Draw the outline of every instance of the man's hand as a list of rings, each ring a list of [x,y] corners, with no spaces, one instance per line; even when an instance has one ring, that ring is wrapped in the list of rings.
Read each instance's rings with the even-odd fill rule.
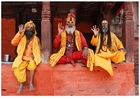
[[[96,24],[95,26],[92,27],[94,28],[91,28],[92,32],[93,30],[94,36],[97,36],[99,32],[99,28],[96,28]]]
[[[125,48],[121,48],[118,50],[125,52],[126,54],[126,52]]]
[[[34,56],[32,56],[32,60],[34,60]]]
[[[85,59],[87,59],[88,55],[88,49],[89,48],[85,47],[82,52],[82,57]]]
[[[19,31],[17,31],[21,34],[24,30],[24,27],[22,23],[20,26],[19,24]]]
[[[62,23],[58,23],[58,35],[62,35],[61,34],[64,30],[64,26],[62,26]]]

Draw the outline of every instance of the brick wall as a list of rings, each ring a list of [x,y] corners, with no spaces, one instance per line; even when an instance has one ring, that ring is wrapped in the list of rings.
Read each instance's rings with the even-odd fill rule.
[[[24,96],[32,96],[30,95],[39,96],[131,96],[135,95],[135,84],[134,71],[133,73],[134,68],[134,64],[130,62],[126,63],[117,65],[113,64],[114,76],[112,77],[104,70],[103,69],[99,67],[95,67],[93,71],[89,71],[89,69],[85,67],[81,67],[84,65],[80,63],[76,63],[76,67],[74,67],[70,64],[64,65],[58,65],[54,67],[52,67],[48,64],[40,64],[36,70],[35,75],[34,82],[35,90],[33,91],[29,91],[29,72],[27,72],[27,79],[26,86],[20,94],[16,94],[16,92],[19,86],[19,84],[13,74],[13,72],[11,69],[11,63],[10,65],[6,64],[2,64],[2,96],[17,96],[15,95]]]
[[[1,22],[2,20],[2,32],[1,30],[2,34],[2,42],[1,40],[2,44],[2,61],[4,58],[4,54],[10,54],[11,58],[9,59],[11,60],[15,57],[16,53],[15,55],[15,48],[11,43],[12,38],[13,38],[16,33],[15,28],[16,25],[14,24],[16,24],[14,19],[10,19],[2,18]]]

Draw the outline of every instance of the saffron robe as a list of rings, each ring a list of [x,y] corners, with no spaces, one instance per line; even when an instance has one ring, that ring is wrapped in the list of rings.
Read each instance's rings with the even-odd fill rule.
[[[106,45],[107,45],[107,41],[108,37],[107,35],[104,37],[102,37],[106,39],[105,40],[103,47],[102,45],[102,49],[99,49],[100,45],[100,40],[101,42],[100,37],[101,36],[99,33],[95,39],[94,34],[91,40],[91,44],[94,46],[96,46],[96,48],[94,57],[95,61],[94,59],[94,64],[95,66],[99,66],[106,70],[112,77],[114,75],[111,63],[111,61],[115,63],[116,64],[124,61],[125,59],[125,52],[119,50],[120,48],[124,48],[123,44],[122,43],[113,32],[109,32],[111,33],[111,40],[112,44],[110,49],[108,49]]]
[[[52,54],[50,57],[50,61],[49,62],[51,66],[55,66],[60,59],[62,56],[63,58],[64,53],[65,55],[66,47],[66,31],[64,30],[61,34],[61,39],[60,50],[56,53]],[[85,46],[82,46],[87,44],[82,44],[80,33],[78,30],[75,30],[75,44],[78,51],[82,51],[82,48]],[[94,54],[93,50],[92,50],[88,48],[88,53],[87,64],[86,64],[89,69],[90,67],[90,71],[94,70],[93,69],[94,58]],[[57,46],[56,49],[58,46],[59,44],[54,45]]]
[[[11,44],[15,46],[19,46],[17,48],[17,54],[18,54],[13,63],[12,68],[13,70],[16,66],[17,68],[23,61],[23,57],[25,61],[26,60],[31,59],[32,56],[34,56],[34,60],[37,66],[41,61],[41,52],[40,47],[41,49],[39,38],[38,37],[34,35],[33,37],[32,46],[32,53],[30,53],[30,52],[25,50],[26,44],[26,35],[25,37],[24,33],[19,34],[18,32],[13,39],[12,38]],[[26,54],[24,53],[25,51],[27,56],[27,52],[28,54],[32,54],[28,56],[28,57],[23,55]]]

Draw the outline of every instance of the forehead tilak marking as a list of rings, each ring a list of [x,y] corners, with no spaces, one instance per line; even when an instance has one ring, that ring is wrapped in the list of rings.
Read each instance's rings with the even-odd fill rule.
[[[30,23],[29,22],[28,27],[32,27],[34,26]]]
[[[107,23],[108,23],[107,20],[104,20],[103,19],[102,24]]]

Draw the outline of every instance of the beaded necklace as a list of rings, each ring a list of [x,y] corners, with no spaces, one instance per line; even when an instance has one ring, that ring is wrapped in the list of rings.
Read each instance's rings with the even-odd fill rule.
[[[74,48],[74,34],[67,34],[66,39],[66,47],[67,51],[69,51],[73,52]]]

